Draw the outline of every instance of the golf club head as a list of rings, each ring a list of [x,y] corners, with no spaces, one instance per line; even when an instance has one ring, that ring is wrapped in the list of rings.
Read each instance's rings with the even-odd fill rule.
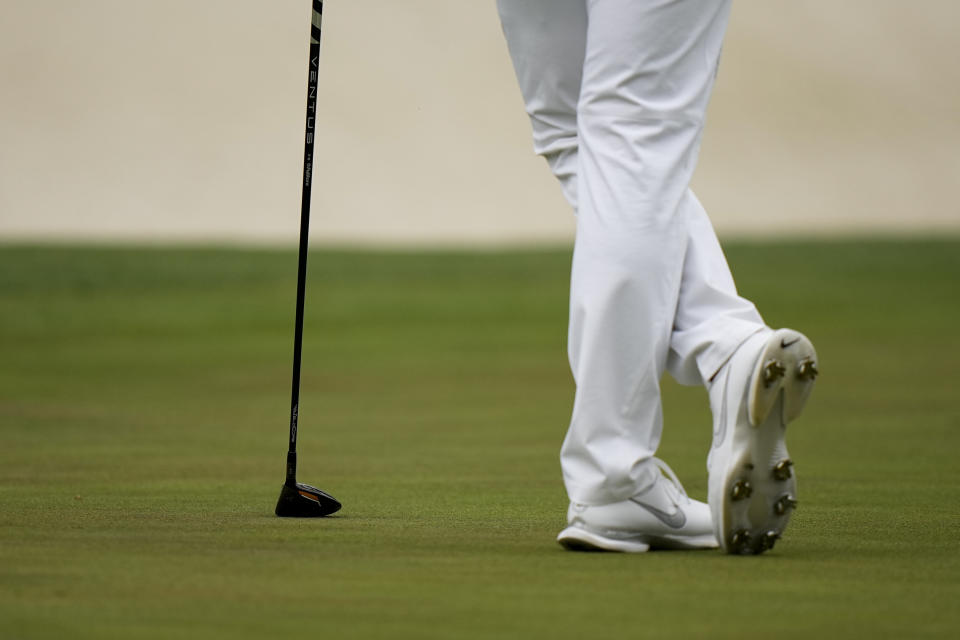
[[[294,485],[284,484],[274,513],[280,517],[319,517],[331,515],[339,510],[342,506],[340,502],[328,494],[312,486],[300,482]]]

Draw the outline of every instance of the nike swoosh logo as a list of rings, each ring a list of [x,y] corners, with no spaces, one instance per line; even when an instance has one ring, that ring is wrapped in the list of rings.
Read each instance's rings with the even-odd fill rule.
[[[789,342],[787,342],[782,339],[780,344],[781,348],[785,349],[789,347],[798,342],[800,338],[795,338],[795,339]]]
[[[631,498],[631,501],[647,510],[662,522],[671,528],[678,529],[682,528],[686,523],[687,519],[685,513],[676,504],[674,513],[668,513],[662,510],[642,502],[635,498]]]

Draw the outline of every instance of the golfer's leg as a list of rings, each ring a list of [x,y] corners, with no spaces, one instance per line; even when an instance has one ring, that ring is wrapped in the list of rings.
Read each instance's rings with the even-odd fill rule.
[[[545,157],[553,173],[560,181],[567,200],[576,211],[577,205],[577,121],[576,110],[579,97],[587,29],[586,0],[498,0],[498,8],[504,33],[532,127],[535,152]]]
[[[578,115],[578,221],[572,273],[569,352],[577,389],[571,424],[561,454],[565,482],[572,501],[587,504],[604,504],[628,499],[649,485],[659,472],[650,460],[658,447],[662,426],[659,380],[665,369],[682,279],[688,240],[687,217],[682,209],[696,160],[707,106],[728,15],[729,2],[601,0],[587,2],[589,24]]]
[[[504,32],[532,127],[535,151],[547,160],[573,209],[577,209],[577,163],[578,141],[576,108],[579,99],[587,32],[586,0],[499,0],[498,5]],[[687,221],[688,245],[684,260],[682,281],[668,360],[668,369],[675,378],[685,384],[701,384],[712,376],[745,338],[765,326],[753,304],[738,295],[724,256],[706,212],[689,189],[680,204]]]
[[[693,193],[688,189],[680,206],[686,218],[689,240],[684,260],[682,281],[668,358],[668,371],[681,383],[691,385],[706,384],[729,358],[741,343],[751,335],[765,328],[765,324],[753,303],[739,296],[725,258],[711,223],[704,209]]]

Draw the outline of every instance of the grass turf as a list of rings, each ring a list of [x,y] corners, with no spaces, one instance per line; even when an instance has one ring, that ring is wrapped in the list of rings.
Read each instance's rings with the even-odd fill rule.
[[[783,540],[772,553],[753,558],[728,558],[717,552],[658,552],[634,556],[564,552],[552,540],[563,524],[566,503],[556,462],[573,395],[565,358],[568,252],[438,253],[315,252],[311,257],[301,411],[300,480],[318,485],[345,502],[341,515],[323,520],[281,520],[271,515],[282,482],[288,409],[295,264],[293,252],[180,249],[0,247],[0,638],[335,637],[362,638],[765,637],[951,637],[957,629],[960,413],[957,396],[960,349],[960,241],[732,244],[727,252],[741,291],[757,302],[769,324],[798,327],[812,337],[821,355],[821,384],[788,441],[798,466],[801,506]],[[665,382],[666,427],[661,451],[695,497],[706,497],[704,461],[711,431],[705,393]]]

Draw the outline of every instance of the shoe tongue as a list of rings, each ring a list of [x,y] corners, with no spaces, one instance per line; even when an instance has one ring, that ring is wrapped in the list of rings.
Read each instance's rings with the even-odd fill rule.
[[[666,491],[671,498],[677,501],[686,500],[687,496],[678,478],[671,468],[663,461],[657,458],[653,458],[656,464],[659,472],[654,487],[658,487],[662,491]]]
[[[671,479],[666,477],[661,477],[658,482],[660,486],[661,492],[670,501],[679,503],[683,497],[683,493]]]
[[[684,499],[684,495],[669,477],[661,473],[652,486],[642,493],[637,495],[636,499],[642,503],[667,512],[672,512]]]

